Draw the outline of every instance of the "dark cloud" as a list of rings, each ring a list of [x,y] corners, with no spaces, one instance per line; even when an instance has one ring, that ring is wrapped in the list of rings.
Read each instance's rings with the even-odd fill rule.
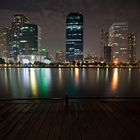
[[[31,19],[31,22],[35,23],[41,26],[42,30],[42,46],[49,48],[50,51],[54,52],[57,50],[65,50],[65,18],[68,13],[78,11],[82,12],[84,16],[84,44],[85,52],[88,52],[88,50],[93,50],[98,53],[99,49],[98,49],[100,42],[100,29],[105,27],[106,31],[113,22],[121,21],[125,21],[129,23],[129,30],[137,33],[138,41],[137,49],[140,53],[139,45],[140,45],[139,39],[140,35],[140,20],[139,16],[140,12],[140,5],[138,0],[104,0],[106,1],[100,0],[21,0],[23,1],[17,0],[1,0],[0,9],[0,26],[1,28],[6,25],[9,25],[11,21],[10,20],[13,14],[19,13],[23,13]]]

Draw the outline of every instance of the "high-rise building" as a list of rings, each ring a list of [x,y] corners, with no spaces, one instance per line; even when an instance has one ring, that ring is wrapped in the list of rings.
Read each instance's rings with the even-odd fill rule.
[[[111,47],[109,46],[104,46],[104,58],[105,62],[109,63],[110,62],[112,61],[112,56]]]
[[[135,62],[136,58],[136,34],[132,33],[129,33],[128,36],[128,46],[129,58],[129,62],[133,62],[131,63]]]
[[[122,22],[118,23],[120,22],[116,23],[112,24],[112,25],[109,30],[109,46],[113,47],[112,48],[113,61],[114,60],[118,60],[122,62],[127,62],[128,60],[128,23]]]
[[[7,39],[8,33],[10,29],[7,27],[0,30],[0,57],[4,58],[5,60],[7,57]]]
[[[10,58],[14,58],[12,59],[17,60],[17,56],[20,55],[36,55],[38,54],[38,50],[40,42],[40,30],[38,26],[34,24],[30,24],[29,21],[30,20],[23,15],[15,15],[13,20],[11,29],[9,34],[8,41],[8,57]]]
[[[108,32],[104,32],[103,28],[101,31],[101,35],[100,46],[100,60],[102,61],[104,58],[104,46],[108,46],[109,42],[109,33]]]
[[[66,61],[70,61],[70,62],[75,60],[82,61],[83,59],[83,15],[79,13],[70,13],[66,18]]]

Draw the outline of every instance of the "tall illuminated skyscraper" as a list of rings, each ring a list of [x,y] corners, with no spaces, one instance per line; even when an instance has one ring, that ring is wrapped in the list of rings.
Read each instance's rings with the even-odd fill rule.
[[[128,36],[128,46],[129,58],[129,62],[133,62],[131,63],[135,62],[136,58],[136,34],[132,33],[129,33]]]
[[[8,39],[8,56],[9,58],[13,58],[16,62],[17,60],[18,55],[37,55],[38,51],[39,43],[40,45],[39,41],[40,35],[40,31],[38,26],[34,24],[30,24],[28,18],[21,14],[17,15],[14,15],[14,16],[11,28]]]
[[[128,60],[128,23],[123,22],[121,23],[116,23],[112,24],[112,25],[109,30],[109,46],[113,47],[112,48],[113,61],[114,60],[118,60],[122,62],[127,62]]]
[[[83,15],[79,13],[70,13],[66,18],[66,61],[70,61],[69,62],[76,60],[81,61],[83,60]]]

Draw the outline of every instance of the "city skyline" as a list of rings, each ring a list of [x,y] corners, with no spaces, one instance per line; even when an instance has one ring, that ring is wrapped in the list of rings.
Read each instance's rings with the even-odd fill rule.
[[[0,28],[2,28],[6,25],[9,26],[11,17],[15,14],[18,13],[22,13],[29,17],[33,23],[38,24],[42,29],[42,48],[44,47],[48,48],[49,51],[54,54],[56,50],[65,50],[65,27],[66,15],[71,12],[81,12],[83,15],[85,20],[84,21],[85,28],[84,31],[84,51],[86,54],[90,51],[94,51],[95,53],[99,55],[100,53],[100,32],[102,28],[106,31],[108,31],[109,27],[114,23],[112,22],[128,22],[130,28],[129,32],[133,32],[137,34],[137,54],[136,54],[139,58],[139,51],[140,53],[139,45],[140,43],[139,38],[140,26],[139,28],[140,21],[138,18],[140,11],[138,6],[138,2],[135,0],[133,2],[129,1],[128,0],[126,4],[125,1],[121,2],[121,1],[112,2],[108,0],[105,4],[100,1],[93,1],[89,0],[85,1],[70,1],[72,2],[62,1],[57,2],[54,0],[45,2],[44,0],[40,1],[33,0],[33,1],[28,2],[23,0],[21,5],[18,1],[11,1],[13,2],[6,0],[8,1],[2,2],[2,3],[0,7],[0,22],[1,20]],[[20,5],[17,7],[18,3]]]

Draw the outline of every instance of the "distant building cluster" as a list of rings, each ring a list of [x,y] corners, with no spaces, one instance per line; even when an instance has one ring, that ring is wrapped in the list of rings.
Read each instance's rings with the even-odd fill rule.
[[[100,55],[98,58],[96,54],[91,52],[84,58],[84,53],[83,38],[84,34],[83,29],[84,29],[83,16],[81,13],[69,13],[66,18],[66,51],[57,50],[53,61],[60,63],[65,62],[81,61],[85,60],[92,61],[104,61],[108,63],[115,61],[127,63],[126,62],[134,63],[136,60],[136,33],[130,33],[128,23],[124,22],[116,22],[111,25],[108,31],[101,30],[100,47],[99,46],[100,51]],[[41,40],[40,33],[40,27],[35,24],[31,24],[29,19],[22,14],[18,14],[13,16],[12,22],[10,27],[7,27],[0,30],[0,57],[4,58],[6,62],[16,62],[20,61],[21,63],[38,61],[47,62],[47,61],[52,62],[53,57],[49,55],[47,48],[41,48],[40,41]]]

